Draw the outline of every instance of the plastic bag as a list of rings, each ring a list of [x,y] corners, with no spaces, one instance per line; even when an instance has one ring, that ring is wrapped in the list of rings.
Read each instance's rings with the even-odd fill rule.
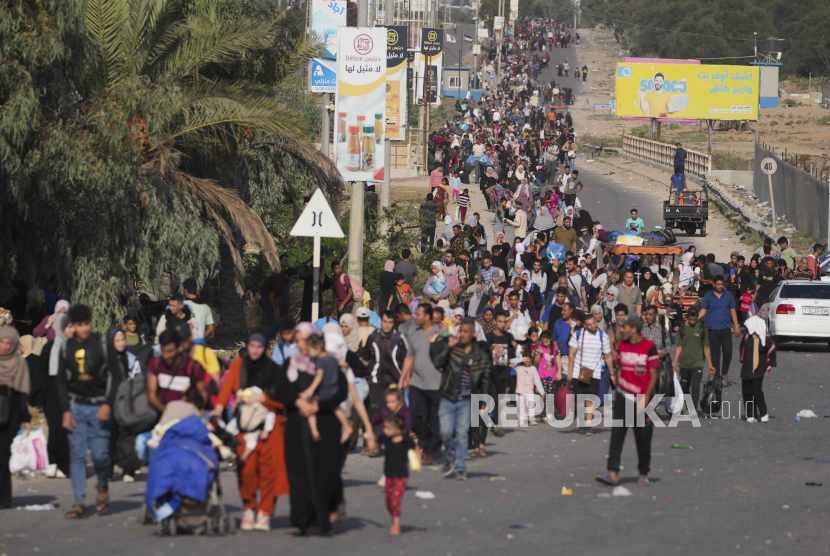
[[[422,465],[417,453],[415,449],[410,449],[407,453],[408,457],[409,469],[413,471],[422,471]]]
[[[9,462],[9,469],[14,474],[24,470],[32,471],[43,470],[49,465],[47,449],[47,440],[42,428],[17,435],[12,442],[11,451],[11,456]]]
[[[526,339],[529,328],[529,324],[524,316],[521,315],[515,319],[510,326],[509,331],[513,336],[516,340],[520,342]]]
[[[658,376],[658,381],[656,389],[656,393],[666,396],[675,396],[675,384],[672,378],[674,376],[676,380],[676,373],[674,373],[670,360],[662,360]]]
[[[485,166],[489,166],[490,165],[490,161],[489,157],[485,154],[482,154],[478,160],[481,164]]]
[[[676,372],[673,375],[674,388],[675,396],[669,396],[665,398],[667,411],[672,414],[680,412],[683,408],[683,404],[684,400],[682,392],[682,388]]]
[[[564,263],[566,254],[566,249],[563,245],[556,243],[552,242],[548,244],[546,253],[548,258],[551,259],[555,258],[559,259],[560,263]]]
[[[759,309],[756,303],[754,301],[750,306],[747,312],[747,318],[749,318],[757,315]]]
[[[467,159],[465,163],[466,165],[470,167],[474,167],[476,162],[474,155],[470,155]]]

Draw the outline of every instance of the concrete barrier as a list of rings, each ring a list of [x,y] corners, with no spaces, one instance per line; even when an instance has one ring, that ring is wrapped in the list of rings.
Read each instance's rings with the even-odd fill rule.
[[[753,187],[753,171],[720,170],[711,170],[711,177],[718,180],[720,183],[728,185],[736,185],[751,188]]]

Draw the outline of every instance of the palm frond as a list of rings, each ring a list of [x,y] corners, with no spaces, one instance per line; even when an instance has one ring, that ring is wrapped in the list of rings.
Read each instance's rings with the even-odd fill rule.
[[[294,72],[299,68],[309,62],[311,58],[321,56],[324,49],[324,45],[320,37],[309,35],[304,35],[294,41],[291,48],[285,54],[280,70],[281,76],[286,76]]]
[[[97,71],[94,75],[99,82],[99,86],[105,89],[111,85],[123,57],[122,47],[123,43],[124,21],[127,8],[127,0],[87,0],[85,12],[86,29],[87,37],[94,46]]]
[[[170,45],[169,40],[159,44],[159,39],[168,35],[170,30],[168,25],[164,25],[160,34],[158,31],[160,24],[178,11],[179,5],[178,0],[129,0],[129,11],[124,32],[124,48],[123,73],[124,77],[135,76],[144,70],[150,54]],[[174,22],[170,24],[178,29],[182,27]]]
[[[200,18],[193,17],[188,19],[188,35],[166,59],[165,73],[176,79],[186,78],[192,75],[205,65],[211,63],[226,64],[237,63],[242,53],[255,49],[267,47],[273,40],[273,22],[262,19],[246,19],[228,22],[222,25],[217,25]]]

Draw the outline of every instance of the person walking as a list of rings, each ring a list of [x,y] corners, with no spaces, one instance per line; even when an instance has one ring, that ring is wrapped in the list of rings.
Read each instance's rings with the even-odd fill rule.
[[[642,336],[644,323],[640,318],[632,316],[627,319],[622,327],[622,339],[617,356],[616,391],[613,407],[613,419],[623,421],[623,425],[612,429],[607,466],[607,472],[596,477],[597,481],[612,486],[617,486],[622,450],[627,430],[632,427],[637,449],[639,478],[637,482],[638,486],[646,486],[650,484],[648,477],[650,471],[651,443],[654,426],[647,414],[640,425],[636,422],[626,422],[626,404],[635,404],[636,413],[642,413],[650,402],[655,390],[660,364],[658,352],[653,343]]]
[[[700,386],[703,376],[704,360],[708,367],[710,376],[715,374],[715,369],[712,362],[706,326],[699,320],[699,310],[695,305],[688,309],[686,323],[680,325],[677,334],[677,344],[672,364],[675,373],[679,373],[679,378],[683,394],[691,394],[692,407],[685,406],[683,414],[687,415],[692,411],[697,410],[700,393]]]
[[[431,355],[436,368],[442,369],[442,396],[439,409],[439,416],[442,440],[445,447],[447,460],[443,469],[444,477],[450,477],[454,471],[458,480],[467,480],[466,461],[469,435],[471,424],[471,394],[488,394],[489,382],[491,370],[490,356],[475,340],[475,321],[469,317],[465,317],[460,324],[458,335],[435,339],[431,348]]]
[[[745,321],[746,332],[741,342],[741,362],[742,396],[745,406],[746,423],[754,423],[759,420],[764,423],[769,422],[769,415],[762,387],[764,373],[770,371],[772,367],[776,366],[776,348],[767,332],[766,323],[759,316],[752,316]]]
[[[608,335],[600,330],[593,314],[584,316],[583,328],[572,334],[569,341],[568,376],[568,385],[570,389],[572,385],[574,394],[583,396],[588,395],[599,396],[604,361],[609,369],[613,368],[613,362],[610,343]],[[585,427],[580,430],[581,434],[593,435],[590,417]],[[593,402],[585,399],[586,414],[592,408]],[[574,367],[578,361],[578,371],[575,376]]]
[[[27,432],[31,430],[31,417],[29,413],[27,400],[31,391],[30,374],[27,362],[20,354],[20,335],[13,326],[0,327],[0,386],[6,393],[5,398],[8,404],[5,408],[7,420],[0,425],[0,493],[0,509],[5,509],[11,507],[12,497],[12,474],[9,468],[9,460],[11,456],[11,446],[21,428]]]
[[[706,318],[706,323],[712,357],[715,369],[715,381],[722,381],[722,386],[726,387],[728,383],[728,373],[732,357],[733,347],[730,332],[737,338],[742,334],[737,319],[735,296],[725,290],[725,284],[723,275],[718,275],[713,278],[714,289],[705,295],[701,304],[700,319]]]

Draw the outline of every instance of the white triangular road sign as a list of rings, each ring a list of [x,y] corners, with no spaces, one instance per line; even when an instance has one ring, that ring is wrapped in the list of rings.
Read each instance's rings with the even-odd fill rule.
[[[290,236],[305,237],[322,237],[343,238],[344,234],[331,209],[321,189],[318,188],[312,196],[309,202],[290,232]]]

